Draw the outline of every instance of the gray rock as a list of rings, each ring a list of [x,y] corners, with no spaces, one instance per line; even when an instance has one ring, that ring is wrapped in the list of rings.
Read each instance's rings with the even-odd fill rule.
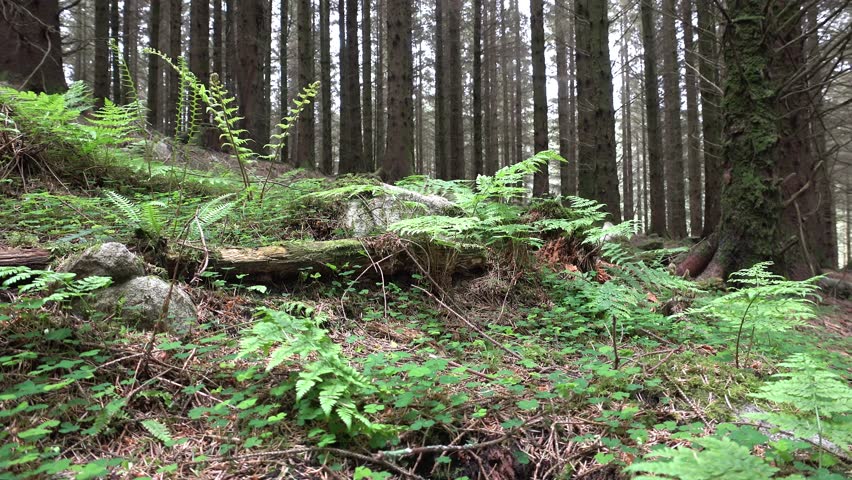
[[[342,220],[344,226],[352,231],[355,236],[364,236],[377,231],[385,231],[389,225],[400,220],[425,215],[451,215],[456,208],[450,200],[438,195],[426,195],[399,187],[387,184],[382,185],[386,194],[365,200],[358,198],[350,200],[343,215]]]
[[[160,317],[165,299],[169,294],[170,287],[169,283],[155,276],[145,276],[135,278],[120,284],[105,289],[96,293],[95,298],[88,306],[107,315],[118,314],[129,325],[142,329],[150,329],[154,327]],[[175,333],[183,333],[191,329],[197,322],[197,312],[194,304],[185,291],[176,285],[171,293],[167,317],[165,321],[165,330]]]
[[[172,150],[169,144],[162,140],[155,143],[152,147],[151,153],[154,160],[162,162],[166,162],[170,160],[172,155]]]
[[[144,266],[142,261],[121,243],[110,242],[89,248],[79,256],[70,258],[58,266],[59,271],[71,272],[76,274],[78,279],[93,276],[100,276],[111,277],[114,283],[120,283],[135,277],[144,275]]]

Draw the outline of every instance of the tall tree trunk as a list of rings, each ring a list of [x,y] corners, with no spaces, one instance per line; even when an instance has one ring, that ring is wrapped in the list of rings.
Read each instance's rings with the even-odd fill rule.
[[[446,90],[445,67],[446,67],[444,41],[445,34],[444,21],[444,9],[446,0],[435,0],[435,31],[434,35],[435,57],[435,79],[434,116],[435,129],[434,134],[434,148],[436,172],[436,178],[448,179],[450,175],[446,153],[447,136],[446,119]]]
[[[582,161],[579,185],[579,195],[606,204],[605,210],[610,214],[612,221],[621,222],[620,197],[615,150],[615,122],[614,118],[612,72],[610,63],[607,6],[607,0],[575,0],[579,127],[578,126],[579,148],[578,158]]]
[[[509,90],[510,86],[511,70],[511,57],[509,53],[509,43],[507,10],[505,7],[505,0],[494,0],[500,2],[500,32],[502,91],[502,166],[507,166],[512,163],[513,153],[511,146],[510,131],[510,94]]]
[[[386,15],[385,0],[377,0],[377,48],[376,71],[376,94],[375,125],[375,157],[378,159],[384,159],[385,141],[385,123],[386,118],[385,109],[385,45]],[[422,91],[417,91],[420,97],[422,103]]]
[[[109,18],[110,0],[95,0],[94,76],[93,96],[98,107],[103,106],[105,98],[109,98],[110,92],[109,61],[109,48],[108,44],[109,30]]]
[[[363,157],[361,110],[358,55],[359,50],[357,14],[358,6],[358,0],[346,0],[344,61],[346,67],[342,79],[343,84],[342,89],[346,91],[345,97],[341,98],[341,115],[345,115],[347,132],[345,137],[346,143],[341,142],[340,163],[340,173],[365,172],[369,170]],[[346,104],[342,103],[345,98]]]
[[[338,115],[339,119],[338,168],[338,173],[350,173],[353,169],[349,155],[348,150],[350,148],[352,131],[349,119],[349,92],[347,84],[348,72],[348,64],[346,36],[346,0],[338,0],[338,29],[339,51],[338,55],[339,77],[338,85],[339,97],[339,111]]]
[[[132,81],[138,88],[138,67],[137,63],[138,59],[138,18],[139,12],[136,0],[125,0],[124,5],[123,26],[123,45],[124,49],[123,53],[123,57]],[[124,96],[128,99],[136,96],[136,92],[129,92],[125,91]],[[128,84],[127,88],[131,88]]]
[[[545,58],[544,4],[543,0],[531,0],[531,48],[533,77],[534,129],[534,149],[536,153],[548,149],[548,126],[547,115],[548,107],[546,87],[547,80]],[[549,166],[547,162],[534,174],[533,185],[533,195],[539,197],[549,194]]]
[[[569,157],[565,157],[568,161],[565,167],[567,170],[565,179],[567,180],[568,188],[563,194],[570,195],[576,195],[578,187],[579,168],[578,157],[577,126],[576,67],[576,55],[575,22],[569,17],[567,28],[568,68],[569,81],[568,86],[568,141]]]
[[[483,161],[482,88],[482,12],[483,8],[482,3],[483,0],[473,0],[474,19],[473,32],[472,90],[473,126],[472,176],[474,179],[484,171]]]
[[[622,38],[621,53],[622,89],[621,123],[622,127],[622,176],[624,211],[624,220],[630,220],[634,218],[633,174],[634,174],[632,143],[632,103],[630,83],[630,64],[628,50],[630,27],[628,23],[626,2],[622,4],[625,12],[621,17],[621,34]]]
[[[212,71],[219,75],[220,81],[224,79],[222,50],[223,52],[223,42],[222,23],[223,7],[222,0],[213,0],[212,31],[211,43]]]
[[[120,68],[120,58],[113,49],[110,49],[112,88],[112,101],[117,104],[123,104],[123,90],[121,73]],[[118,0],[112,0],[110,4],[110,39],[119,42],[120,36],[120,12]]]
[[[522,73],[522,59],[524,58],[522,46],[521,25],[521,16],[518,0],[513,0],[513,28],[514,50],[515,81],[514,102],[514,127],[513,164],[523,160],[524,119],[523,102],[523,89],[522,80],[524,77]]]
[[[209,80],[210,63],[209,46],[210,40],[209,36],[210,30],[209,26],[210,15],[209,0],[191,0],[190,7],[189,66],[191,72],[195,75],[201,83],[206,85]]]
[[[716,20],[712,8],[713,0],[697,0],[699,69],[700,77],[700,93],[702,116],[703,153],[704,167],[704,218],[702,236],[707,237],[717,229],[721,216],[721,207],[720,198],[722,185],[721,154],[722,143],[721,134],[722,120],[719,113],[720,99],[717,88],[719,65],[719,56],[716,38]]]
[[[178,110],[179,96],[181,96],[179,75],[174,69],[170,68],[167,70],[168,86],[168,94],[166,98],[165,119],[165,132],[167,136],[175,136],[177,127]],[[169,6],[170,6],[167,18],[169,23],[169,42],[168,55],[175,60],[181,56],[181,32],[182,0],[170,0]]]
[[[387,28],[388,42],[388,125],[387,145],[383,162],[383,177],[388,181],[395,181],[410,174],[413,161],[414,148],[412,95],[413,91],[412,75],[413,71],[411,43],[412,19],[412,0],[389,0]]]
[[[554,6],[554,16],[555,56],[557,83],[559,147],[560,155],[568,161],[560,165],[560,191],[563,196],[571,195],[576,192],[571,190],[572,185],[569,177],[568,164],[574,161],[571,154],[569,115],[569,93],[568,50],[568,41],[565,23],[570,22],[567,9],[564,0],[556,0]]]
[[[259,127],[261,130],[261,137],[264,141],[264,145],[269,142],[271,130],[272,86],[272,0],[264,0],[264,13],[262,29],[259,32],[261,40],[262,53],[263,93],[261,116],[259,123]]]
[[[423,57],[423,45],[424,29],[422,21],[417,21],[416,31],[418,48],[417,53],[417,64],[414,72],[417,72],[417,81],[418,85],[416,91],[416,110],[415,114],[416,118],[415,141],[416,145],[415,152],[415,165],[414,174],[427,175],[427,168],[425,158],[425,137],[423,88],[424,90]],[[422,0],[418,0],[416,12],[422,11]]]
[[[483,88],[485,100],[483,116],[484,141],[485,145],[484,166],[484,174],[493,175],[499,167],[499,138],[497,126],[497,119],[498,105],[496,97],[498,91],[497,86],[497,72],[496,31],[497,27],[496,18],[497,9],[495,4],[488,0],[488,4],[484,10],[485,17],[484,26],[486,34],[484,53],[485,76]]]
[[[238,59],[239,65],[236,75],[240,93],[240,103],[241,113],[248,138],[252,140],[250,147],[259,153],[268,140],[268,130],[263,130],[262,123],[263,111],[266,107],[264,100],[264,68],[265,50],[262,41],[264,37],[263,30],[267,13],[265,0],[240,0],[237,6],[237,37],[240,48]]]
[[[225,65],[224,72],[225,84],[229,91],[234,93],[237,97],[237,102],[240,102],[239,94],[240,90],[237,84],[236,73],[238,69],[237,58],[236,26],[237,22],[235,0],[225,0],[226,11],[225,16],[224,49]]]
[[[289,41],[290,25],[289,20],[290,8],[290,4],[289,0],[281,0],[280,4],[279,49],[279,108],[282,118],[289,114],[289,61]],[[290,143],[295,139],[290,135],[287,136],[284,146],[280,150],[280,160],[283,164],[290,161]],[[323,99],[326,96],[323,89]],[[326,81],[323,79],[325,89]],[[328,143],[330,149],[330,136]],[[330,81],[328,84],[330,89]]]
[[[641,18],[643,51],[645,108],[647,124],[647,156],[649,176],[650,218],[650,232],[662,236],[666,234],[666,224],[665,165],[662,158],[662,141],[659,122],[659,102],[656,47],[654,38],[655,26],[653,12],[653,0],[641,0]]]
[[[681,16],[683,23],[684,45],[686,68],[685,73],[685,87],[687,106],[687,127],[688,153],[687,158],[689,185],[688,189],[690,226],[691,235],[698,236],[702,230],[703,209],[702,204],[702,191],[699,126],[697,91],[695,70],[697,66],[696,57],[694,49],[694,39],[692,19],[692,0],[683,0],[681,4]]]
[[[686,237],[685,182],[681,119],[680,69],[678,54],[678,45],[675,24],[676,14],[676,0],[663,0],[662,21],[662,72],[664,99],[665,129],[665,141],[666,175],[669,221],[669,234],[674,238]]]
[[[463,107],[464,103],[463,96],[462,70],[461,59],[461,24],[462,0],[447,0],[447,39],[446,43],[447,87],[447,118],[446,122],[447,134],[446,159],[448,166],[449,179],[465,179],[465,173]]]
[[[320,172],[329,175],[333,174],[332,137],[332,116],[331,109],[332,105],[331,90],[331,62],[330,39],[330,0],[320,0],[320,51],[321,87],[322,135],[323,139],[320,166]]]
[[[373,118],[372,78],[371,13],[372,4],[370,0],[362,0],[362,63],[362,73],[363,77],[362,81],[363,95],[362,101],[363,125],[363,161],[368,170],[374,170],[376,167],[376,158],[374,157]]]
[[[148,107],[147,120],[153,129],[159,129],[160,121],[160,117],[159,102],[161,77],[159,68],[160,64],[160,59],[154,55],[148,55],[147,96],[147,109]],[[161,0],[151,0],[150,9],[150,20],[149,43],[150,48],[156,50],[160,49]]]
[[[300,91],[314,81],[314,57],[312,23],[312,9],[311,0],[299,0],[297,4],[297,37],[299,61],[297,87]],[[302,112],[298,121],[298,139],[293,164],[298,167],[307,168],[314,168],[315,128],[314,105],[312,101]]]

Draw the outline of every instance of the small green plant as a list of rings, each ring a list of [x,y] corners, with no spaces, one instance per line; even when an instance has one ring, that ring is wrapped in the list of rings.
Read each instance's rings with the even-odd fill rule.
[[[300,420],[304,422],[321,419],[341,422],[349,433],[378,433],[384,430],[385,426],[371,422],[357,405],[360,400],[376,392],[369,379],[349,364],[348,360],[342,353],[341,347],[332,341],[326,330],[319,326],[326,318],[312,308],[300,303],[292,303],[279,310],[258,308],[254,325],[243,333],[240,343],[239,359],[260,353],[266,358],[266,370],[270,371],[287,361],[298,360],[299,372],[289,386],[294,389]]]
[[[648,456],[649,460],[639,461],[626,468],[626,472],[640,472],[652,475],[638,475],[634,480],[667,479],[692,480],[713,480],[717,479],[734,480],[770,480],[777,469],[771,466],[764,460],[751,454],[748,448],[735,442],[728,438],[704,437],[691,441],[701,449],[693,449],[685,447],[672,448],[666,447],[652,451]]]
[[[852,439],[852,389],[840,375],[829,370],[825,364],[806,354],[799,353],[791,356],[778,366],[789,368],[789,372],[775,374],[776,381],[768,382],[761,387],[759,391],[750,396],[778,404],[786,408],[776,412],[747,414],[751,418],[766,421],[783,430],[792,432],[801,438],[818,437],[821,445],[824,437],[833,442],[840,448],[848,452]]]
[[[818,276],[801,282],[788,280],[770,271],[771,262],[761,262],[751,267],[731,274],[731,282],[740,287],[731,293],[711,299],[703,305],[690,309],[682,315],[687,316],[708,316],[722,320],[722,327],[735,330],[734,362],[738,369],[741,364],[740,357],[742,341],[747,321],[751,323],[751,331],[749,335],[749,351],[759,335],[765,335],[787,331],[797,326],[803,325],[805,320],[816,317],[811,298],[816,295]]]
[[[15,287],[19,294],[43,292],[50,291],[48,295],[40,298],[22,298],[13,308],[39,308],[50,302],[62,303],[75,299],[84,297],[94,291],[109,286],[112,281],[109,277],[93,276],[75,280],[76,274],[70,273],[31,269],[25,266],[0,266],[0,279],[4,280],[0,284],[4,289]]]

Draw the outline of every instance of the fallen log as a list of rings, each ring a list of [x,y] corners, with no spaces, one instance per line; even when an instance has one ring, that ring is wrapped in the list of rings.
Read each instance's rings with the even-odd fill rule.
[[[0,266],[25,266],[36,269],[43,269],[50,263],[51,257],[51,252],[47,250],[35,248],[23,249],[8,248],[0,247]]]
[[[362,270],[375,263],[385,276],[400,273],[422,273],[421,268],[441,276],[484,268],[486,261],[486,251],[482,249],[469,249],[461,252],[442,246],[428,246],[428,253],[419,248],[410,253],[404,248],[389,249],[385,246],[381,248],[373,248],[371,238],[362,240],[346,239],[322,241],[286,241],[277,245],[249,248],[238,247],[216,248],[210,250],[207,268],[230,276],[239,275],[250,275],[261,281],[268,278],[281,279],[296,277],[302,272],[328,274],[357,266]],[[169,252],[168,263],[173,266],[178,259],[178,253]],[[366,275],[373,277],[381,275],[377,270]]]
[[[676,267],[676,275],[681,276],[687,275],[691,278],[695,278],[703,273],[710,263],[718,247],[718,235],[714,233],[693,246],[689,251],[686,256]]]
[[[852,299],[852,281],[832,276],[824,276],[818,282],[818,284],[822,290],[836,298]]]

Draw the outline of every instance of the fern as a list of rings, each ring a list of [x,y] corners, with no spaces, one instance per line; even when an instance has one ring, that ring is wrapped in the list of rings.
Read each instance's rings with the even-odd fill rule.
[[[829,370],[826,365],[806,354],[793,354],[784,362],[778,365],[788,368],[790,372],[776,374],[774,377],[778,380],[764,384],[757,393],[750,394],[753,397],[792,407],[792,411],[747,414],[751,418],[767,421],[802,438],[817,437],[821,440],[826,437],[847,452],[852,441],[852,390],[841,376]]]
[[[140,422],[143,427],[155,438],[167,446],[172,446],[175,442],[167,426],[166,426],[157,420],[153,419],[147,419]]]
[[[93,276],[81,279],[75,279],[76,274],[68,272],[59,272],[44,270],[38,270],[23,266],[0,266],[0,287],[7,289],[15,286],[20,294],[31,294],[53,290],[50,294],[42,298],[33,298],[29,305],[36,308],[51,302],[62,303],[73,299],[82,298],[99,289],[109,286],[113,282],[109,277]]]
[[[211,75],[209,90],[202,88],[200,96],[207,106],[207,110],[212,116],[214,125],[218,127],[221,133],[222,147],[231,149],[237,159],[242,180],[246,189],[250,187],[250,181],[247,169],[247,163],[254,159],[256,155],[248,146],[249,140],[244,137],[246,130],[238,128],[237,123],[243,118],[237,116],[238,108],[232,105],[235,101],[234,97],[230,96],[220,81],[216,73]]]
[[[778,469],[767,464],[765,460],[752,455],[748,448],[738,444],[728,438],[706,437],[692,440],[693,444],[700,446],[700,450],[683,447],[658,449],[647,455],[648,460],[636,462],[626,468],[626,472],[648,473],[653,475],[641,475],[634,478],[637,480],[659,479],[663,478],[685,480],[713,480],[717,479],[734,480],[769,480]]]

